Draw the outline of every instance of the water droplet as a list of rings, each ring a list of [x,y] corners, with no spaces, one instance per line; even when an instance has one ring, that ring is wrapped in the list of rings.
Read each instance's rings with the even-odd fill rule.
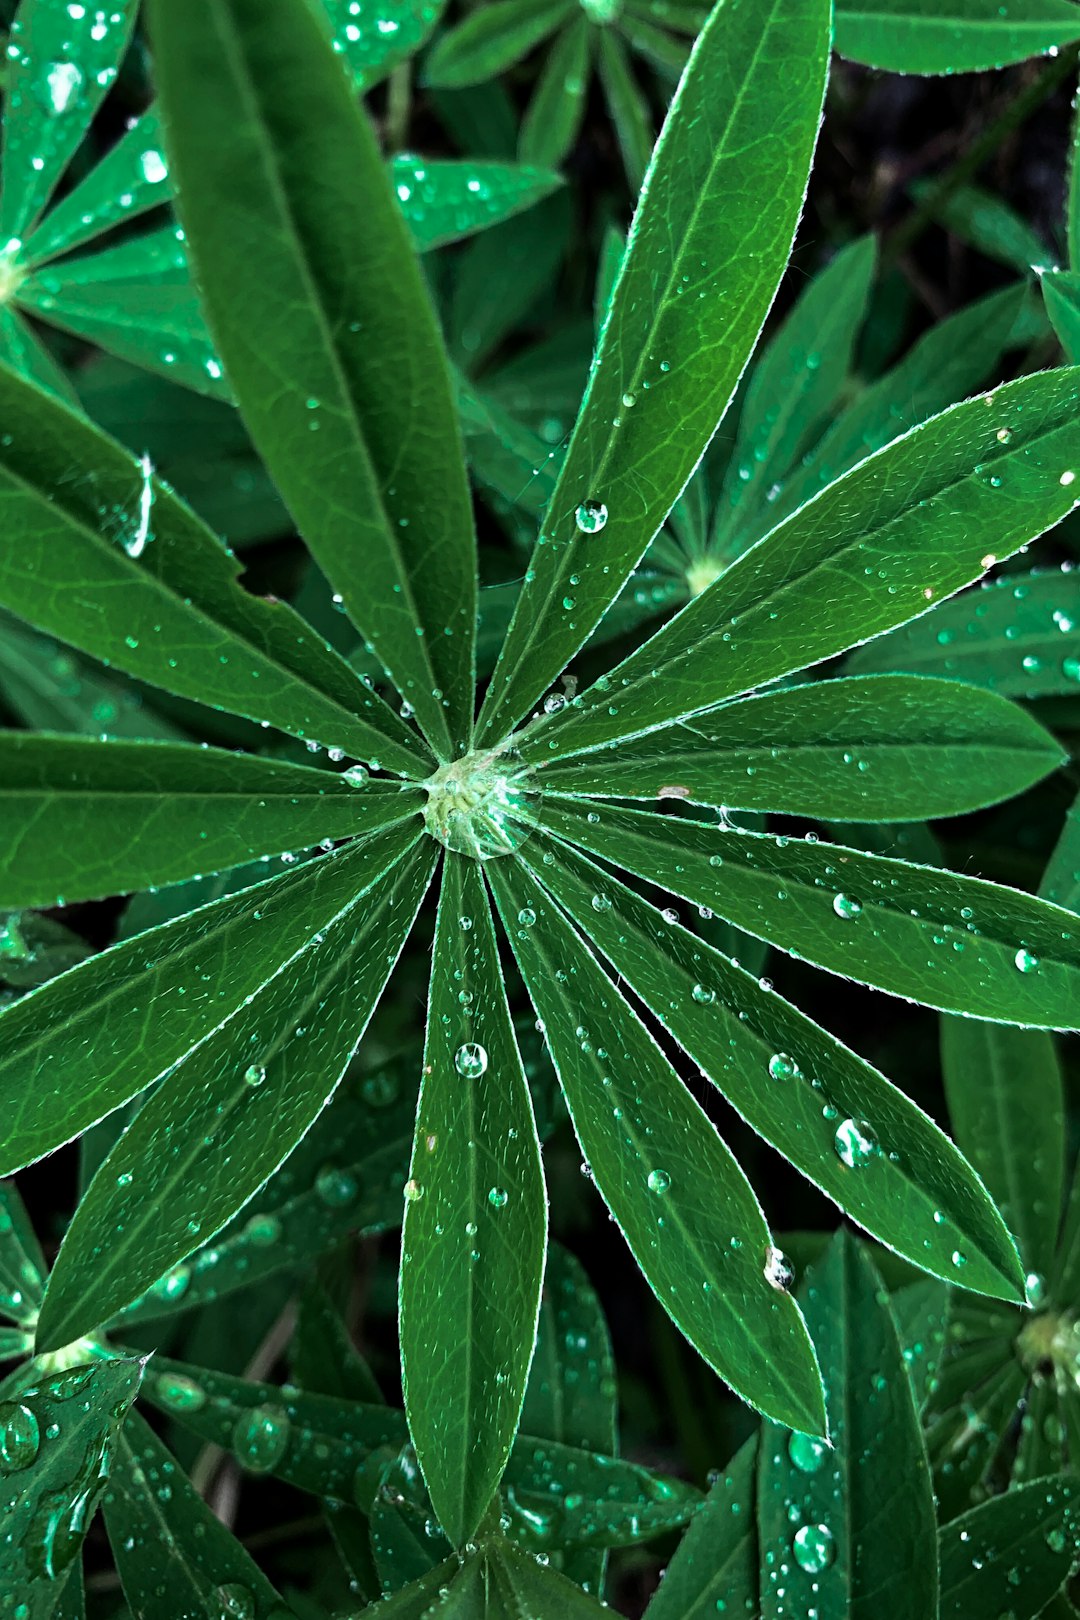
[[[835,1151],[843,1163],[851,1168],[860,1168],[871,1162],[880,1152],[878,1140],[872,1128],[864,1121],[848,1118],[837,1127],[834,1138]]]
[[[716,998],[716,991],[701,984],[697,982],[692,989],[692,999],[700,1005],[710,1005],[714,1003]]]
[[[370,780],[370,775],[366,767],[361,764],[355,764],[342,773],[345,781],[353,788],[360,789],[366,788]]]
[[[609,912],[612,908],[613,902],[609,895],[601,893],[595,893],[591,898],[591,906],[594,911],[599,914],[603,914]]]
[[[242,1412],[237,1418],[232,1435],[232,1447],[245,1468],[254,1473],[268,1472],[279,1462],[287,1448],[289,1437],[289,1420],[283,1410],[270,1404],[263,1404]]]
[[[1022,973],[1030,973],[1036,970],[1039,964],[1039,957],[1027,949],[1022,947],[1018,949],[1014,957],[1015,966]]]
[[[794,1267],[780,1248],[770,1245],[766,1251],[764,1270],[765,1279],[771,1286],[779,1291],[786,1292],[791,1288],[795,1278]]]
[[[457,1049],[454,1059],[454,1065],[458,1074],[467,1079],[474,1080],[484,1076],[488,1067],[488,1053],[481,1044],[474,1042],[466,1042]]]
[[[492,1187],[488,1193],[488,1201],[491,1206],[496,1209],[501,1209],[505,1207],[508,1202],[509,1195],[505,1189],[498,1187]]]
[[[260,1085],[266,1080],[266,1070],[264,1066],[252,1064],[245,1069],[243,1077],[245,1084],[254,1087]]]
[[[160,184],[168,178],[168,168],[161,152],[154,149],[148,149],[141,154],[140,165],[145,181],[150,184]]]
[[[189,1377],[179,1374],[167,1373],[158,1375],[155,1385],[155,1394],[162,1405],[175,1412],[196,1412],[205,1406],[207,1399],[206,1391],[196,1382]]]
[[[406,1202],[415,1203],[421,1200],[424,1195],[424,1187],[417,1179],[411,1178],[404,1184],[403,1193]]]
[[[530,907],[525,907],[520,909],[517,915],[518,922],[522,927],[527,928],[532,927],[536,921],[536,912]]]
[[[671,1184],[671,1177],[667,1172],[661,1169],[654,1169],[648,1173],[647,1184],[650,1191],[656,1194],[663,1194],[668,1190]]]
[[[316,1176],[315,1187],[317,1195],[324,1204],[332,1208],[344,1208],[354,1201],[358,1192],[358,1183],[352,1173],[345,1169],[335,1166],[329,1165],[322,1168]]]
[[[1056,1554],[1063,1554],[1068,1548],[1068,1539],[1064,1530],[1059,1526],[1055,1526],[1046,1532],[1045,1542],[1050,1551]]]
[[[587,500],[578,506],[575,516],[576,526],[581,533],[591,535],[598,533],[605,527],[609,515],[607,506],[603,503],[595,500]]]
[[[810,1574],[819,1574],[834,1562],[836,1550],[834,1537],[828,1526],[821,1524],[802,1526],[795,1534],[792,1545],[795,1560],[804,1571]]]
[[[12,1402],[0,1404],[0,1470],[6,1473],[17,1472],[33,1463],[38,1454],[40,1443],[40,1435],[38,1421],[32,1409],[24,1404]]]
[[[770,1058],[768,1064],[768,1071],[771,1078],[775,1080],[785,1080],[800,1076],[800,1070],[796,1061],[787,1052],[776,1052]]]
[[[221,1620],[254,1620],[257,1610],[254,1595],[248,1588],[236,1583],[228,1583],[218,1587],[216,1595],[222,1610]]]
[[[1033,1308],[1037,1308],[1045,1302],[1047,1291],[1046,1278],[1036,1272],[1029,1272],[1025,1278],[1025,1295],[1027,1304]]]
[[[84,82],[83,73],[74,62],[53,62],[46,67],[39,98],[45,111],[53,115],[61,115],[73,108],[77,101]]]
[[[791,1431],[788,1443],[788,1452],[793,1465],[803,1473],[816,1473],[823,1467],[828,1448],[823,1439],[797,1431]]]
[[[835,914],[842,919],[850,920],[856,917],[861,913],[862,905],[860,901],[853,897],[839,892],[833,899],[833,909]]]

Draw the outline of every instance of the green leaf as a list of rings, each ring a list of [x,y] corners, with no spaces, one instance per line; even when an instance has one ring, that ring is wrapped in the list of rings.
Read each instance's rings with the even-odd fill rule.
[[[594,30],[586,16],[582,15],[562,32],[548,52],[535,90],[521,125],[518,153],[523,162],[544,167],[558,167],[574,145],[581,125],[589,86]]]
[[[165,884],[280,854],[312,848],[324,841],[370,834],[416,814],[423,804],[418,792],[368,780],[366,772],[353,776],[189,744],[111,742],[0,731],[0,808],[9,836],[0,857],[0,904],[50,907]]]
[[[1068,809],[1061,832],[1048,861],[1039,892],[1046,898],[1074,912],[1080,911],[1080,797]]]
[[[415,829],[366,840],[357,850],[352,869],[352,890],[346,903],[231,1019],[176,1066],[137,1114],[100,1168],[79,1206],[54,1264],[38,1324],[38,1350],[55,1349],[108,1320],[191,1252],[193,1232],[211,1238],[275,1171],[324,1107],[361,1039],[415,917],[434,871],[434,850],[427,840],[418,848]]]
[[[835,405],[850,368],[853,348],[864,318],[875,268],[876,248],[874,236],[865,236],[845,247],[808,285],[753,367],[721,496],[712,543],[719,549],[737,551],[740,514],[747,506],[758,507],[767,501],[767,490],[789,472],[803,450],[819,435]]]
[[[729,402],[784,270],[802,202],[821,109],[829,45],[829,7],[822,0],[732,0],[716,8],[700,35],[657,144],[574,433],[482,713],[480,741],[497,741],[521,717],[587,640],[647,548],[693,471]],[[759,199],[767,194],[771,205],[763,215]]]
[[[159,0],[150,7],[167,144],[181,199],[181,215],[212,331],[247,426],[312,552],[352,620],[374,649],[437,748],[462,742],[471,725],[476,586],[471,510],[448,368],[428,296],[370,126],[307,0],[280,0],[268,30],[262,0],[195,0],[181,7]]]
[[[964,1284],[1010,1300],[1023,1299],[1023,1276],[1011,1238],[975,1173],[933,1122],[880,1074],[745,971],[594,866],[545,842],[536,869],[559,902],[706,1076],[759,1134],[874,1236],[921,1267],[953,1281],[957,1275],[956,1252],[965,1255]]]
[[[1017,794],[1065,762],[1055,739],[1014,704],[954,683],[914,677],[880,676],[874,678],[827,681],[755,695],[635,739],[619,747],[554,761],[540,777],[546,792],[636,799],[681,798],[734,810],[762,810],[826,820],[901,821],[960,814]]]
[[[563,184],[560,176],[545,167],[522,164],[437,160],[401,155],[390,161],[390,174],[402,212],[416,246],[422,253],[493,226],[538,203]]]
[[[310,740],[324,740],[410,776],[426,772],[422,743],[286,605],[256,597],[239,583],[239,565],[185,505],[118,444],[13,374],[0,367],[0,415],[9,425],[0,444],[0,503],[7,541],[0,554],[0,603],[44,631],[147,682],[186,697],[265,721]]]
[[[977,251],[1025,275],[1053,268],[1053,252],[1020,214],[995,194],[974,186],[958,186],[935,200],[934,182],[922,181],[909,186],[910,194],[918,203],[927,203],[932,211],[931,216],[946,230]]]
[[[655,139],[649,104],[635,78],[628,52],[621,38],[606,27],[600,34],[598,56],[599,75],[629,184],[635,195],[641,190]]]
[[[739,928],[830,971],[944,1011],[1039,1028],[1075,1028],[1079,1014],[1080,935],[1074,914],[1003,885],[845,848],[638,811],[606,808],[590,813],[548,799],[536,814],[545,827],[605,860],[612,861],[695,904],[709,908]]]
[[[167,201],[172,193],[163,150],[160,120],[154,107],[135,122],[92,170],[43,219],[26,238],[19,262],[34,270],[49,259],[69,251]]]
[[[5,62],[5,101],[2,176],[0,183],[0,242],[23,237],[48,201],[85,134],[125,54],[136,19],[137,0],[116,0],[109,10],[86,6],[73,12],[55,0],[23,0],[11,27]]]
[[[846,57],[890,72],[932,74],[986,71],[1057,49],[1080,37],[1080,20],[1069,0],[1011,0],[1007,6],[988,5],[985,0],[949,0],[946,8],[937,0],[839,0],[836,19],[836,49]]]
[[[180,1613],[194,1620],[217,1620],[222,1615],[250,1615],[253,1620],[284,1620],[289,1611],[238,1540],[199,1495],[165,1445],[138,1414],[132,1414],[121,1433],[103,1511],[109,1539],[126,1598],[140,1620],[172,1620]]]
[[[762,1620],[772,1620],[815,1606],[822,1620],[872,1620],[884,1613],[892,1620],[924,1620],[937,1613],[938,1573],[931,1549],[936,1527],[931,1474],[904,1360],[878,1275],[855,1241],[841,1228],[823,1260],[810,1271],[803,1291],[807,1320],[825,1367],[831,1450],[805,1435],[768,1426],[760,1446],[758,1502]]]
[[[323,857],[108,949],[0,1012],[0,1103],[6,1123],[2,1162],[5,1171],[34,1161],[146,1088],[244,1008],[245,998],[254,994],[311,943],[311,937],[354,899],[356,875],[365,871],[370,857],[364,842]],[[404,849],[420,829],[418,824],[384,836]],[[61,1092],[47,1079],[62,1067],[66,1082]]]
[[[1045,1275],[1051,1267],[1057,1241],[1065,1167],[1065,1104],[1063,1080],[1053,1038],[1046,1033],[966,1020],[944,1019],[941,1027],[942,1061],[946,1099],[957,1142],[984,1181],[1014,1236],[1027,1272]]]
[[[577,10],[573,0],[496,0],[478,10],[442,37],[426,60],[425,79],[429,85],[444,88],[459,88],[492,79],[513,65],[564,23],[572,20]]]
[[[1075,1473],[1024,1483],[952,1520],[940,1531],[941,1620],[982,1620],[1007,1608],[1018,1620],[1029,1620],[1038,1615],[1067,1577],[1075,1561],[1078,1529],[1075,1503],[1079,1480]]]
[[[114,1357],[89,1365],[79,1365],[31,1384],[29,1380],[0,1405],[0,1431],[4,1440],[5,1464],[0,1490],[0,1505],[5,1527],[4,1598],[24,1620],[51,1620],[105,1487],[110,1457],[115,1451],[119,1428],[139,1388],[144,1361]]]
[[[754,1194],[729,1150],[570,922],[527,869],[515,862],[491,863],[490,877],[502,918],[545,1033],[585,1159],[638,1264],[661,1304],[707,1362],[750,1404],[812,1429],[821,1423],[820,1386],[815,1359],[799,1313],[789,1297],[766,1281],[772,1238]]]
[[[521,1615],[557,1616],[564,1620],[602,1620],[610,1611],[564,1576],[507,1541],[500,1540],[491,1544],[487,1552],[487,1563],[496,1600],[493,1604],[489,1596],[486,1612],[494,1620],[517,1620]]]
[[[858,673],[899,670],[919,675],[936,675],[990,689],[1014,698],[1075,694],[1080,687],[1080,635],[1074,633],[1080,621],[1080,572],[1065,568],[1006,574],[944,603],[921,618],[855,650],[846,668]]]
[[[335,50],[341,54],[358,87],[366,91],[380,82],[399,64],[407,60],[425,41],[438,23],[445,8],[445,0],[394,0],[393,14],[384,16],[380,7],[365,6],[355,9],[353,0],[321,0],[321,5],[330,20]]]
[[[181,236],[172,224],[124,239],[119,244],[44,265],[19,283],[15,296],[19,306],[46,322],[58,326],[131,362],[194,390],[219,398],[227,395],[221,365],[203,317]]]
[[[931,602],[950,595],[1059,521],[1076,503],[1074,462],[1080,466],[1080,431],[1076,418],[1080,372],[1069,370],[1029,376],[945,412],[864,461],[775,529],[652,638],[569,707],[532,732],[525,751],[533,759],[582,752],[683,718],[840,652],[926,612]]]
[[[117,1318],[125,1325],[164,1317],[223,1297],[284,1269],[312,1262],[351,1232],[374,1232],[399,1224],[415,1113],[414,1095],[397,1089],[393,1071],[381,1070],[357,1082],[345,1081],[328,1106],[282,1166],[225,1229],[162,1277]]]
[[[1046,270],[1040,277],[1040,285],[1048,315],[1069,363],[1074,365],[1080,357],[1080,276],[1076,271],[1060,270]]]
[[[935,1279],[926,1278],[905,1287],[892,1294],[889,1301],[912,1387],[916,1406],[921,1412],[936,1387],[938,1373],[946,1348],[951,1294],[946,1284]]]
[[[756,516],[748,514],[749,531],[739,536],[744,546],[782,521],[825,486],[903,433],[968,395],[990,374],[1008,345],[1023,304],[1023,287],[1011,286],[981,299],[955,314],[933,324],[897,365],[861,391],[784,481],[778,494]]]
[[[13,1181],[0,1181],[0,1313],[18,1324],[32,1327],[42,1299],[47,1271],[46,1263],[21,1197]]]
[[[756,1435],[746,1442],[715,1481],[705,1502],[695,1515],[646,1610],[647,1620],[712,1620],[717,1612],[752,1613],[757,1609],[758,1583],[756,1535],[752,1508],[757,1441]]]
[[[499,952],[480,865],[448,850],[445,860],[428,1001],[426,1043],[401,1249],[400,1324],[403,1388],[413,1442],[439,1521],[456,1547],[471,1539],[498,1485],[516,1432],[535,1342],[546,1246],[547,1200],[532,1105],[503,987]]]
[[[81,410],[77,395],[66,375],[28,322],[14,309],[7,307],[0,310],[0,359],[5,365],[42,389],[50,393],[74,410]]]

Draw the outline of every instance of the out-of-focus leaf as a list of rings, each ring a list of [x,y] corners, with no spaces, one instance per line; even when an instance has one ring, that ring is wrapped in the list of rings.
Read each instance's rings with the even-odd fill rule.
[[[890,72],[928,74],[986,71],[1057,49],[1080,36],[1080,20],[1068,0],[1011,0],[1008,5],[987,5],[984,0],[950,0],[946,9],[936,0],[839,0],[836,21],[836,49],[849,58]]]
[[[390,162],[390,175],[403,214],[417,248],[422,252],[453,242],[505,220],[544,199],[560,186],[561,178],[544,167],[521,164],[500,164],[452,160],[433,160],[400,154]]]
[[[573,0],[495,0],[474,12],[455,28],[446,33],[428,57],[425,66],[426,82],[433,86],[448,89],[473,85],[494,78],[543,41],[564,22],[573,18],[576,8]]]
[[[1022,1484],[952,1520],[940,1532],[941,1620],[979,1620],[1008,1611],[1019,1620],[1032,1620],[1059,1589],[1075,1563],[1078,1531],[1076,1507],[1080,1478],[1074,1473]]]

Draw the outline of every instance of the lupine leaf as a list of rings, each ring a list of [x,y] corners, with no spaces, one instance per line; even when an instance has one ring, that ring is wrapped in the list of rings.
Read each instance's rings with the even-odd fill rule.
[[[433,160],[400,154],[390,162],[390,174],[402,212],[416,247],[423,252],[454,241],[505,220],[542,200],[561,185],[561,178],[547,167],[452,160]]]
[[[1052,267],[1053,257],[1045,242],[1013,208],[996,195],[974,186],[957,186],[935,203],[933,182],[923,181],[911,185],[910,191],[914,200],[929,205],[933,217],[942,227],[979,252],[1025,275]]]
[[[831,1450],[805,1435],[768,1426],[762,1437],[759,1460],[758,1512],[762,1620],[772,1620],[809,1606],[818,1608],[822,1620],[869,1620],[885,1612],[894,1620],[925,1620],[937,1611],[938,1580],[935,1560],[926,1554],[936,1531],[932,1482],[913,1396],[895,1329],[876,1271],[850,1235],[840,1230],[823,1260],[810,1271],[803,1294],[808,1322],[825,1366]]]
[[[1080,490],[1080,432],[1076,418],[1080,372],[1068,370],[1026,377],[943,413],[861,463],[754,546],[645,645],[529,738],[530,757],[559,757],[670,723],[839,652],[916,617],[1049,528],[1073,508]]]
[[[984,71],[1057,49],[1080,36],[1080,20],[1068,0],[1010,0],[1008,5],[987,5],[984,0],[949,0],[945,7],[937,0],[839,0],[836,21],[836,49],[849,58],[890,72],[928,74]]]
[[[957,1141],[987,1186],[1016,1241],[1027,1271],[1045,1276],[1051,1266],[1057,1240],[1065,1166],[1065,1103],[1062,1074],[1051,1035],[969,1020],[944,1019],[941,1028],[943,1070],[949,1113]]]
[[[58,398],[73,409],[80,411],[81,407],[70,381],[27,321],[14,309],[7,307],[0,309],[0,358],[4,365]]]
[[[254,1620],[284,1620],[289,1611],[240,1543],[193,1488],[170,1451],[137,1413],[129,1418],[120,1437],[104,1507],[106,1528],[126,1598],[140,1620],[171,1620],[179,1614],[199,1620],[240,1613]]]
[[[0,731],[0,811],[9,835],[0,856],[0,905],[44,907],[124,893],[150,885],[162,885],[281,853],[311,848],[323,841],[369,834],[414,814],[422,802],[418,792],[369,782],[365,772],[350,779],[347,775],[185,744],[108,742]]]
[[[951,1520],[940,1532],[941,1620],[981,1620],[1006,1608],[1020,1620],[1032,1620],[1060,1587],[1076,1561],[1077,1529],[1076,1503],[1080,1480],[1074,1472],[1020,1485]]]
[[[44,1290],[46,1263],[21,1197],[13,1180],[0,1182],[0,1313],[21,1325],[31,1325],[36,1317]]]
[[[757,1609],[758,1565],[753,1505],[757,1436],[746,1442],[713,1484],[707,1500],[695,1515],[646,1610],[647,1620],[711,1620],[716,1613],[752,1613]]]
[[[936,1385],[937,1375],[946,1346],[951,1292],[943,1282],[928,1278],[912,1284],[892,1294],[889,1301],[913,1390],[916,1406],[921,1412]]]
[[[776,290],[801,207],[822,104],[829,42],[829,7],[818,0],[731,0],[715,9],[695,48],[657,144],[581,411],[482,714],[480,741],[497,740],[520,718],[586,641],[664,521],[723,415]],[[755,252],[748,256],[742,246],[752,228]],[[758,206],[762,194],[771,198],[767,213]]]
[[[1080,358],[1080,277],[1075,270],[1047,270],[1040,277],[1040,284],[1048,315],[1069,363],[1076,364]]]
[[[560,793],[637,799],[678,798],[735,809],[769,811],[826,820],[855,817],[863,821],[903,821],[959,814],[1019,793],[1064,762],[1056,741],[1015,706],[953,683],[928,679],[882,676],[875,678],[826,681],[753,696],[646,735],[615,749],[571,756],[541,771],[544,789]]]
[[[1073,913],[1002,885],[844,848],[630,810],[606,808],[589,816],[566,801],[547,800],[536,814],[545,826],[587,850],[724,917],[738,927],[833,972],[940,1009],[1001,1022],[1044,1028],[1074,1028],[1080,1015],[1080,935]]]
[[[490,907],[479,864],[448,851],[445,858],[428,1001],[426,1043],[401,1250],[400,1323],[403,1387],[412,1438],[436,1513],[450,1540],[459,1547],[471,1538],[498,1485],[517,1427],[535,1341],[546,1245],[547,1201],[531,1100],[507,1005]]]
[[[821,1421],[819,1380],[813,1352],[794,1303],[765,1279],[772,1239],[755,1196],[732,1155],[571,923],[526,868],[492,861],[491,878],[502,918],[545,1033],[586,1161],[656,1297],[706,1360],[749,1403],[813,1430]]]
[[[135,122],[95,167],[48,214],[26,238],[19,262],[35,269],[49,259],[78,247],[111,229],[168,200],[171,194],[167,164],[164,159],[160,121],[153,107]]]
[[[586,106],[594,33],[588,18],[583,15],[562,32],[548,53],[540,77],[521,126],[519,152],[523,162],[549,167],[560,165],[576,140]]]
[[[354,874],[367,868],[369,854],[362,842],[226,898],[101,953],[0,1013],[0,1096],[8,1125],[3,1146],[4,1169],[31,1163],[146,1088],[241,1009],[246,999],[276,975],[353,897]],[[66,1082],[61,1093],[44,1077],[62,1064]],[[385,837],[408,841],[409,829]]]
[[[143,1371],[143,1360],[112,1358],[29,1381],[2,1408],[6,1460],[0,1490],[4,1527],[4,1599],[22,1620],[51,1620],[105,1487],[109,1455],[115,1448],[119,1428],[138,1390]]]
[[[358,1045],[424,897],[435,864],[429,841],[416,849],[416,830],[404,829],[364,841],[353,863],[352,891],[346,903],[236,1015],[180,1062],[137,1114],[98,1171],[72,1221],[54,1265],[38,1325],[38,1348],[55,1349],[110,1318],[191,1252],[193,1232],[211,1238],[276,1170],[325,1105]]]
[[[5,68],[5,104],[2,177],[0,188],[0,242],[23,237],[52,194],[116,74],[135,24],[138,0],[115,0],[108,11],[88,5],[74,8],[48,0],[22,0],[11,28]]]
[[[354,0],[320,0],[330,20],[335,48],[343,57],[358,86],[368,91],[421,46],[438,23],[445,8],[445,0],[393,0],[393,7],[376,5],[355,7]]]
[[[369,124],[307,0],[280,0],[268,30],[262,0],[192,0],[191,5],[151,5],[167,146],[180,191],[180,210],[212,331],[249,431],[323,572],[437,747],[461,741],[471,724],[476,585],[471,513],[447,366],[431,306]]]
[[[990,689],[1011,697],[1029,697],[1072,694],[1080,689],[1080,571],[1067,568],[1007,574],[942,604],[923,617],[855,650],[847,664],[852,673],[901,670],[920,675],[939,675]]]
[[[597,60],[599,75],[630,187],[634,194],[639,193],[648,166],[654,140],[654,131],[648,102],[634,75],[627,50],[621,38],[612,29],[604,29],[600,36]]]
[[[450,89],[481,83],[498,75],[543,41],[561,24],[572,19],[575,13],[574,0],[496,0],[472,14],[440,40],[426,60],[425,75],[427,84]]]
[[[964,1283],[1011,1300],[1023,1298],[1023,1276],[1010,1235],[976,1175],[931,1120],[877,1072],[757,980],[602,872],[564,849],[534,870],[625,981],[750,1125],[877,1238],[918,1265],[950,1280],[957,1278],[956,1251],[965,1255]]]
[[[741,510],[763,503],[766,489],[787,474],[802,450],[819,435],[846,378],[854,345],[863,321],[875,267],[875,240],[866,235],[845,248],[811,281],[754,366],[739,422],[738,433],[720,498],[714,542],[721,550],[736,551]]]
[[[150,683],[182,695],[272,723],[294,734],[333,743],[406,774],[423,774],[423,748],[418,739],[287,606],[258,598],[239,584],[239,565],[180,500],[155,481],[121,446],[11,373],[0,369],[0,415],[9,425],[0,444],[0,507],[7,539],[0,555],[0,602],[39,628]]]

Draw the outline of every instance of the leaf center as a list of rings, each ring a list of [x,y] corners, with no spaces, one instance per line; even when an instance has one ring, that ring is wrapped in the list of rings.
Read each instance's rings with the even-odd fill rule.
[[[532,771],[515,752],[503,749],[475,752],[442,766],[423,785],[428,796],[423,815],[428,832],[447,848],[483,861],[515,852],[530,835],[532,829],[524,818],[539,799],[538,791],[529,785]]]

